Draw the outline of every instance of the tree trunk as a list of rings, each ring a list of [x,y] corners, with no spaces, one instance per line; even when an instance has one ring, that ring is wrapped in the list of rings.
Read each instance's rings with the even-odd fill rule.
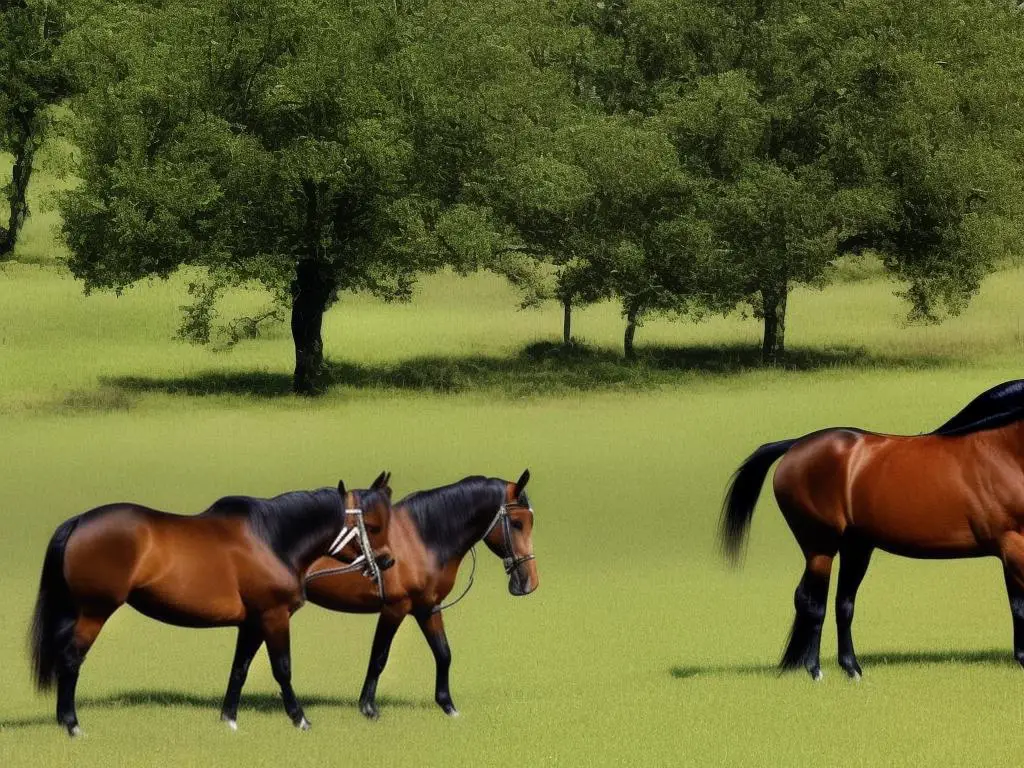
[[[8,198],[9,208],[9,219],[6,231],[0,226],[0,260],[13,253],[20,231],[28,215],[27,192],[33,168],[33,161],[36,147],[35,133],[32,127],[33,122],[30,117],[27,127],[20,135],[14,147],[14,155],[15,159],[12,171],[12,181]]]
[[[764,331],[762,349],[762,362],[766,364],[777,363],[785,352],[785,320],[788,291],[788,283],[784,282],[773,286],[762,287],[761,294],[763,309]]]
[[[639,316],[639,310],[635,308],[630,308],[627,313],[627,323],[624,336],[624,355],[626,359],[631,361],[636,359],[634,344],[635,335]]]
[[[311,396],[319,394],[323,391],[324,367],[323,346],[321,333],[323,316],[331,299],[335,286],[333,279],[325,268],[325,258],[321,241],[322,225],[319,189],[312,181],[305,181],[302,186],[306,199],[306,236],[308,255],[298,261],[292,285],[292,304],[291,327],[295,350],[295,366],[293,380],[293,389],[297,394]]]
[[[568,348],[571,344],[572,303],[570,297],[563,299],[563,346]]]
[[[291,327],[295,350],[295,365],[292,389],[298,394],[311,396],[322,393],[324,369],[323,346],[321,333],[323,316],[331,295],[331,285],[324,277],[318,264],[304,259],[296,266],[296,275],[292,283],[292,304]]]

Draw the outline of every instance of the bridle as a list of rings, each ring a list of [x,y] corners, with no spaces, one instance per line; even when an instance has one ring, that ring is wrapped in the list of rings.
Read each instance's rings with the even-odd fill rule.
[[[485,539],[498,524],[502,525],[503,545],[505,553],[502,557],[506,575],[510,575],[517,568],[524,563],[536,559],[534,553],[516,556],[512,543],[511,524],[509,514],[509,508],[524,508],[533,513],[532,508],[517,502],[510,503],[506,502],[502,504],[494,518],[481,537],[481,540]]]
[[[502,559],[506,575],[510,575],[518,567],[524,563],[536,559],[535,554],[516,556],[512,544],[511,524],[509,517],[509,507],[528,509],[533,514],[533,508],[522,504],[517,501],[512,503],[503,502],[495,516],[478,541],[484,540],[499,523],[502,525],[504,553]],[[431,613],[438,613],[452,607],[466,597],[473,586],[477,562],[474,544],[469,550],[472,560],[472,565],[467,584],[460,595],[454,600],[434,607]]]
[[[353,572],[362,568],[362,573],[377,585],[378,593],[383,605],[385,601],[384,584],[380,567],[377,562],[366,529],[363,508],[345,508],[344,515],[355,515],[356,525],[351,527],[344,524],[327,551],[327,556],[333,556],[342,550],[356,536],[362,553],[348,565],[317,571],[304,577],[304,585],[318,578]]]

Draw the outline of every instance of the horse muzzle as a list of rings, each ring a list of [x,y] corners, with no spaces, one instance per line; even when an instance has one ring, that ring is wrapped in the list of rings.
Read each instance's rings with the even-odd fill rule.
[[[536,568],[533,564],[532,558],[530,561],[521,563],[509,571],[509,580],[508,589],[510,594],[514,596],[524,596],[530,594],[537,588],[539,580],[536,575]]]

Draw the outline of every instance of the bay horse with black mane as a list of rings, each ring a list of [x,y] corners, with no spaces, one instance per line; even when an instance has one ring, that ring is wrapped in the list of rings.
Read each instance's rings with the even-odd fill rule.
[[[312,562],[328,552],[351,568],[364,569],[379,582],[382,571],[394,564],[387,547],[390,516],[389,474],[381,473],[370,489],[345,492],[345,486],[287,493],[269,499],[235,496],[222,498],[200,515],[186,516],[157,511],[132,503],[107,504],[78,515],[60,525],[50,540],[45,556],[30,637],[35,682],[41,691],[57,685],[56,719],[74,737],[80,733],[75,704],[75,691],[81,665],[109,616],[125,602],[155,620],[186,627],[239,626],[237,644],[221,716],[235,730],[240,694],[253,656],[265,642],[275,678],[280,686],[285,710],[297,728],[310,727],[292,689],[289,641],[289,616],[303,604],[302,578]]]
[[[531,594],[540,584],[532,544],[534,513],[525,491],[530,471],[525,471],[516,483],[479,476],[468,477],[458,483],[412,494],[393,505],[389,544],[397,565],[385,574],[382,594],[349,575],[337,574],[338,562],[327,556],[314,563],[305,578],[308,601],[332,610],[359,613],[380,613],[373,641],[367,673],[359,701],[360,711],[369,718],[379,717],[375,700],[378,681],[386,665],[393,638],[406,615],[413,614],[436,660],[435,702],[451,717],[458,714],[449,689],[450,650],[442,618],[442,604],[453,588],[460,563],[479,540],[503,560],[512,596]]]
[[[1024,666],[1024,379],[998,385],[974,399],[954,417],[931,433],[913,436],[882,435],[854,428],[827,428],[801,437],[761,445],[736,471],[725,498],[720,531],[724,551],[734,562],[738,559],[764,478],[775,459],[782,458],[774,477],[774,491],[779,506],[806,559],[805,569],[795,593],[796,616],[780,665],[784,669],[805,668],[814,680],[820,678],[819,648],[833,559],[841,556],[836,602],[839,664],[852,679],[862,674],[855,654],[851,630],[856,595],[875,547],[902,556],[928,558],[1000,557],[1012,615],[1015,659]]]

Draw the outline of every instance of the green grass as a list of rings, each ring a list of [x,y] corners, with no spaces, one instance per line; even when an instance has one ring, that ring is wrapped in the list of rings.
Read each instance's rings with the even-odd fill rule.
[[[430,277],[408,307],[348,297],[326,318],[325,339],[337,383],[323,400],[311,402],[286,395],[291,350],[283,327],[225,354],[172,341],[184,281],[144,285],[123,295],[83,297],[78,285],[53,267],[17,263],[0,268],[0,573],[0,766],[418,765],[958,765],[1005,764],[1018,761],[1022,674],[1010,661],[1010,624],[1000,569],[994,560],[921,562],[876,555],[860,595],[855,632],[866,676],[858,685],[845,680],[836,666],[831,607],[823,644],[827,678],[817,686],[801,675],[779,678],[772,670],[792,617],[792,591],[803,567],[800,555],[771,499],[758,508],[744,570],[730,572],[717,557],[714,537],[721,494],[731,471],[758,443],[837,423],[906,433],[931,429],[986,386],[1020,375],[1021,270],[996,274],[965,314],[941,326],[904,328],[891,286],[870,276],[820,292],[797,291],[790,302],[788,367],[761,371],[753,364],[758,324],[736,317],[691,324],[654,320],[639,332],[642,361],[630,367],[616,358],[623,323],[613,305],[579,312],[575,330],[587,345],[566,356],[552,347],[561,326],[558,308],[518,313],[511,290],[495,278]],[[225,493],[266,494],[336,482],[364,484],[389,467],[399,494],[479,473],[515,477],[529,465],[541,586],[530,598],[510,597],[497,559],[483,552],[474,592],[446,617],[454,657],[452,686],[462,718],[447,721],[432,703],[433,660],[413,623],[400,631],[381,685],[382,719],[366,723],[355,709],[375,619],[303,608],[293,628],[294,683],[315,728],[298,734],[281,711],[265,655],[258,656],[245,691],[239,733],[231,734],[216,719],[233,648],[233,632],[172,629],[124,609],[108,624],[83,670],[79,711],[87,737],[72,743],[51,723],[53,699],[36,696],[29,684],[25,634],[46,541],[58,521],[91,506],[123,498],[192,513]],[[261,295],[230,296],[234,310],[259,306]]]

